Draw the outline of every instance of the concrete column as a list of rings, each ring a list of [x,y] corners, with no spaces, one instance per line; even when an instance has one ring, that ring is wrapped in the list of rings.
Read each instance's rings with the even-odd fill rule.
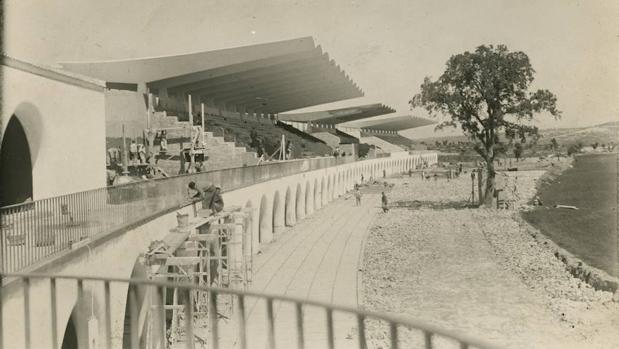
[[[305,193],[303,189],[304,188],[301,188],[301,192],[297,191],[296,196],[295,194],[296,210],[296,220],[299,221],[305,218],[305,204],[306,206],[305,197]]]
[[[243,250],[245,221],[245,214],[239,212],[232,215],[234,227],[230,240],[228,243],[228,268],[230,268],[230,286],[234,289],[242,289],[243,284],[242,282],[244,273],[243,270]]]
[[[314,211],[314,199],[315,199],[313,190],[314,190],[313,186],[311,184],[310,186],[305,188],[305,200],[305,216],[307,216],[311,215]]]
[[[288,226],[293,226],[295,225],[297,220],[296,217],[296,191],[295,189],[295,194],[292,193],[292,189],[291,188],[290,195],[285,204],[286,205],[285,212],[285,225]]]
[[[282,232],[284,228],[285,224],[285,194],[283,197],[280,193],[273,201],[273,212],[272,210],[273,218],[272,216],[273,224],[273,233],[276,234]]]

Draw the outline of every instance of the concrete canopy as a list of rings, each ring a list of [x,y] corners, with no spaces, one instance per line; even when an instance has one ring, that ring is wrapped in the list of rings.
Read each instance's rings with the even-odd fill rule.
[[[395,112],[393,108],[380,104],[369,104],[367,105],[363,105],[324,111],[301,113],[280,114],[279,117],[280,120],[296,122],[314,122],[324,124],[338,124],[362,119]]]
[[[101,62],[71,62],[61,63],[65,69],[96,77],[111,83],[145,83],[150,90],[160,96],[181,97],[184,101],[186,95],[191,94],[194,98],[217,106],[233,105],[245,110],[274,113],[363,96],[363,92],[327,54],[322,52],[321,46],[315,46],[313,38],[306,37],[292,40],[176,56]]]
[[[368,120],[360,120],[346,123],[340,126],[355,128],[376,130],[397,131],[429,125],[437,123],[431,120],[419,117],[414,117],[410,115],[399,116]]]

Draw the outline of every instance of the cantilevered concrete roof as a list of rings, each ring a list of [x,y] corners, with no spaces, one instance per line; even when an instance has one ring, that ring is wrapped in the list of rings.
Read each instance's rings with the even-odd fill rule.
[[[323,124],[337,124],[371,117],[395,112],[396,110],[383,104],[369,104],[367,105],[363,105],[338,109],[314,112],[300,113],[289,113],[279,114],[279,120],[298,122],[315,122]]]
[[[436,123],[433,121],[428,119],[407,115],[402,116],[379,118],[374,118],[370,120],[362,120],[349,122],[340,126],[355,128],[359,128],[377,130],[396,131],[430,125]]]
[[[110,83],[145,83],[153,91],[160,94],[164,91],[170,96],[191,94],[194,100],[200,99],[220,105],[234,105],[251,111],[276,113],[363,96],[363,92],[333,60],[316,45],[310,36],[298,39],[212,51],[173,56],[101,62],[69,62],[61,63],[65,69],[101,79]]]

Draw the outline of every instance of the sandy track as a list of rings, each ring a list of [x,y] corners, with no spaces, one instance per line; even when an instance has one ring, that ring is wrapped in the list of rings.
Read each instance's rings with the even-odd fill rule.
[[[392,202],[407,202],[408,208],[398,208],[377,216],[365,248],[363,272],[363,303],[367,309],[405,314],[445,328],[457,330],[511,348],[619,348],[619,304],[612,302],[610,293],[595,291],[585,284],[573,278],[547,248],[538,244],[512,217],[515,211],[478,210],[466,208],[470,193],[470,178],[466,175],[457,180],[422,181],[416,177],[388,180],[396,185],[389,195]],[[523,203],[532,195],[535,181],[542,173],[538,171],[513,173],[519,180],[507,179],[508,183],[518,183],[518,202]],[[386,329],[372,326],[375,347],[388,347],[385,337]],[[403,337],[403,343],[411,344],[420,342],[419,335],[410,334]]]

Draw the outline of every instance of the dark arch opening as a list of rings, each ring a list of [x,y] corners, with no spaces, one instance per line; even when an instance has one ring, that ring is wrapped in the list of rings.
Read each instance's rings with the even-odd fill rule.
[[[259,229],[258,234],[258,241],[262,243],[265,236],[263,235],[267,233],[267,231],[266,230],[270,228],[268,222],[269,217],[268,216],[268,211],[267,207],[268,205],[267,199],[264,195],[261,200],[259,211],[259,220],[258,225]]]
[[[29,145],[24,128],[16,116],[12,116],[9,121],[0,146],[0,184],[0,207],[24,202],[29,198],[33,198],[32,171],[32,165]]]
[[[74,321],[74,314],[75,310],[74,309],[66,326],[61,347],[61,349],[79,349],[78,341],[76,325]]]

